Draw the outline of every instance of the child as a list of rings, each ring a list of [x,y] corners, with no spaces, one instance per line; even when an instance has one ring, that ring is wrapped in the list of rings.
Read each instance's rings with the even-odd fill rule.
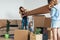
[[[28,17],[29,29],[31,32],[34,32],[34,21],[32,16],[28,16]]]

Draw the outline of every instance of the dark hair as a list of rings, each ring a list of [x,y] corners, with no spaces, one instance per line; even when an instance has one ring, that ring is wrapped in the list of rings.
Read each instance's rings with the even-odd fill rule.
[[[24,7],[20,6],[19,9],[22,13],[23,11],[20,9]]]
[[[48,0],[48,4],[52,1],[54,0]],[[55,2],[54,5],[56,5]]]
[[[48,5],[51,1],[53,0],[48,0]]]

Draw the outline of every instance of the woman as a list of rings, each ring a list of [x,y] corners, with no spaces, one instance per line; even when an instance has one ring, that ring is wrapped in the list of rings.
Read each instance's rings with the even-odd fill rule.
[[[20,15],[21,13],[22,19],[22,27],[20,28],[24,29],[24,26],[27,31],[28,26],[27,28],[28,22],[26,13],[26,9],[23,8],[25,7],[20,7],[19,10]]]
[[[59,2],[58,4],[59,0],[52,0],[49,6],[49,7],[51,10],[51,26],[53,34],[53,40],[60,40],[60,8],[59,4],[60,6]]]

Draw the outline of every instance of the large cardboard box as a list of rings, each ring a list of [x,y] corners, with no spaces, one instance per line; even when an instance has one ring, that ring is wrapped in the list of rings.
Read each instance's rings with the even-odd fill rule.
[[[28,40],[28,35],[29,31],[27,30],[15,30],[14,35],[14,40]]]
[[[44,25],[44,27],[49,28],[47,27],[51,27],[51,18],[45,18]]]
[[[34,27],[44,27],[44,23],[45,17],[44,15],[35,15],[34,17],[33,15],[34,21]]]

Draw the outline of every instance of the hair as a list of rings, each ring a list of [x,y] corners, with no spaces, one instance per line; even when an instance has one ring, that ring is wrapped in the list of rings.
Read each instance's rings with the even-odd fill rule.
[[[54,4],[55,6],[56,4],[53,0]],[[55,0],[55,1],[56,1],[57,0]]]
[[[52,0],[48,0],[48,5],[51,1]]]
[[[19,9],[22,13],[23,11],[20,9],[24,7],[20,6]]]

